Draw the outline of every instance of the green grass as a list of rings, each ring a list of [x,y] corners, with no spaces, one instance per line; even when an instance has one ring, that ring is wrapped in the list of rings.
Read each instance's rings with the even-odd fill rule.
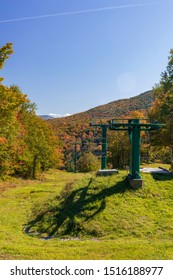
[[[142,174],[145,183],[143,188],[136,190],[129,189],[128,183],[125,179],[127,172],[122,170],[118,175],[114,175],[109,177],[96,177],[94,173],[88,174],[76,174],[57,171],[52,170],[46,174],[40,180],[34,181],[25,181],[17,179],[4,183],[0,183],[1,194],[0,195],[0,206],[1,210],[0,221],[0,259],[82,259],[173,259],[173,211],[172,207],[173,193],[173,176],[153,176],[150,174]],[[26,227],[30,234],[23,232]]]

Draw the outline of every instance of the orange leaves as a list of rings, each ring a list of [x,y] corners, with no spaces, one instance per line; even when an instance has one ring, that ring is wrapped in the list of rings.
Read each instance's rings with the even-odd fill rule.
[[[141,111],[136,110],[134,111],[129,113],[126,117],[130,119],[142,119],[146,118],[146,115]]]
[[[6,144],[7,143],[7,139],[4,137],[0,137],[0,144]]]

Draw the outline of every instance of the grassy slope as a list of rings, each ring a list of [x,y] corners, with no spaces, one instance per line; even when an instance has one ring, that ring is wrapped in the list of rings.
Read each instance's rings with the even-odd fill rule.
[[[173,177],[157,177],[153,178],[150,174],[142,174],[146,184],[142,189],[134,191],[129,189],[124,179],[126,174],[123,170],[120,174],[110,177],[102,178],[96,177],[92,174],[73,174],[57,171],[48,173],[45,180],[32,182],[15,181],[7,186],[5,190],[1,192],[0,199],[0,206],[1,210],[0,221],[1,226],[0,231],[0,259],[173,259],[173,246],[172,242],[173,234],[173,212],[172,207],[173,191],[172,187]],[[23,231],[24,227],[29,221],[31,226],[30,230],[35,230],[47,232],[41,235],[51,234],[68,238],[64,240],[57,238],[46,240],[36,236],[27,235]],[[67,185],[64,189],[65,184],[75,180],[75,183]],[[33,219],[39,216],[36,222]]]

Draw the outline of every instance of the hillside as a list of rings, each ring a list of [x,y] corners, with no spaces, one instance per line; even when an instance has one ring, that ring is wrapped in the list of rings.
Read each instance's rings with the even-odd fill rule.
[[[152,91],[148,91],[136,96],[131,98],[116,100],[118,101],[113,101],[109,103],[95,107],[84,112],[79,113],[63,118],[61,118],[51,119],[50,122],[55,125],[60,123],[67,122],[79,121],[84,119],[88,120],[97,119],[106,119],[119,118],[127,115],[131,112],[138,110],[139,111],[144,111],[146,114],[148,109],[152,106],[153,98],[153,93]]]
[[[152,91],[148,91],[146,92],[134,97],[126,99],[122,99],[115,101],[110,102],[110,103],[93,108],[83,113],[83,114],[87,114],[90,118],[98,119],[102,119],[104,118],[108,119],[119,118],[127,115],[131,112],[136,111],[143,111],[146,113],[149,108],[152,104],[153,100],[153,93]]]
[[[0,221],[1,225],[0,238],[0,259],[28,259],[59,260],[76,259],[80,260],[91,259],[96,259],[101,260],[110,259],[114,260],[119,259],[156,259],[160,260],[173,258],[172,228],[173,222],[173,213],[171,205],[173,196],[172,182],[173,178],[172,175],[166,176],[158,175],[154,177],[149,174],[142,174],[145,184],[143,188],[136,190],[130,189],[125,179],[127,174],[126,171],[122,171],[117,175],[102,178],[94,176],[96,174],[70,173],[56,170],[52,170],[44,174],[39,180],[23,180],[14,178],[8,182],[1,182],[0,187],[0,202],[1,212]]]
[[[115,239],[123,237],[134,237],[168,239],[172,237],[172,224],[173,220],[172,211],[170,208],[170,204],[173,193],[171,189],[172,181],[172,175],[159,175],[141,174],[145,182],[145,187],[136,191],[130,189],[125,172],[120,172],[120,174],[109,177],[97,177],[94,175],[85,175],[80,180],[68,182],[61,191],[59,195],[40,205],[37,204],[33,211],[33,219],[29,224],[28,230],[33,234],[35,230],[42,236],[46,237],[53,236],[65,238],[78,237],[82,238],[85,237],[94,238]]]
[[[51,119],[47,121],[52,124],[56,134],[61,140],[67,156],[69,156],[70,152],[73,152],[74,146],[74,142],[78,141],[77,142],[86,149],[93,143],[100,145],[100,130],[90,126],[90,122],[93,121],[107,119],[105,120],[116,118],[122,118],[127,116],[134,111],[138,111],[142,112],[146,117],[148,109],[152,106],[153,98],[153,91],[147,91],[137,96],[127,99],[123,99],[111,102],[107,104],[96,107],[81,113],[75,114],[74,115],[62,118]]]
[[[53,117],[49,115],[38,115],[38,117],[40,117],[45,120],[53,119]]]

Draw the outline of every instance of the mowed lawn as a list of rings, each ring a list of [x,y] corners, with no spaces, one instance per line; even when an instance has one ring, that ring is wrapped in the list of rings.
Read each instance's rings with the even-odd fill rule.
[[[6,182],[0,182],[0,259],[19,260],[31,259],[46,260],[80,260],[91,259],[95,260],[138,259],[173,259],[173,176],[161,177],[154,177],[149,174],[142,174],[145,183],[143,188],[135,191],[128,188],[125,179],[127,171],[121,171],[118,175],[114,175],[110,177],[96,177],[94,173],[88,174],[75,174],[52,170],[41,176],[40,179],[35,181],[16,179]],[[73,216],[74,220],[83,225],[83,230],[75,235],[72,230],[66,236],[47,238],[43,238],[44,235],[29,234],[25,233],[25,229],[29,222],[39,214],[40,208],[46,209],[46,204],[52,200],[54,204],[58,203],[58,199],[64,188],[71,181],[74,185],[73,193],[75,197],[77,190],[88,192],[80,201],[80,210],[78,211],[72,208]],[[42,228],[48,229],[48,225],[43,222]],[[68,202],[72,194],[69,193],[66,198]],[[74,197],[72,202],[76,206]],[[44,215],[50,215],[49,211]]]

